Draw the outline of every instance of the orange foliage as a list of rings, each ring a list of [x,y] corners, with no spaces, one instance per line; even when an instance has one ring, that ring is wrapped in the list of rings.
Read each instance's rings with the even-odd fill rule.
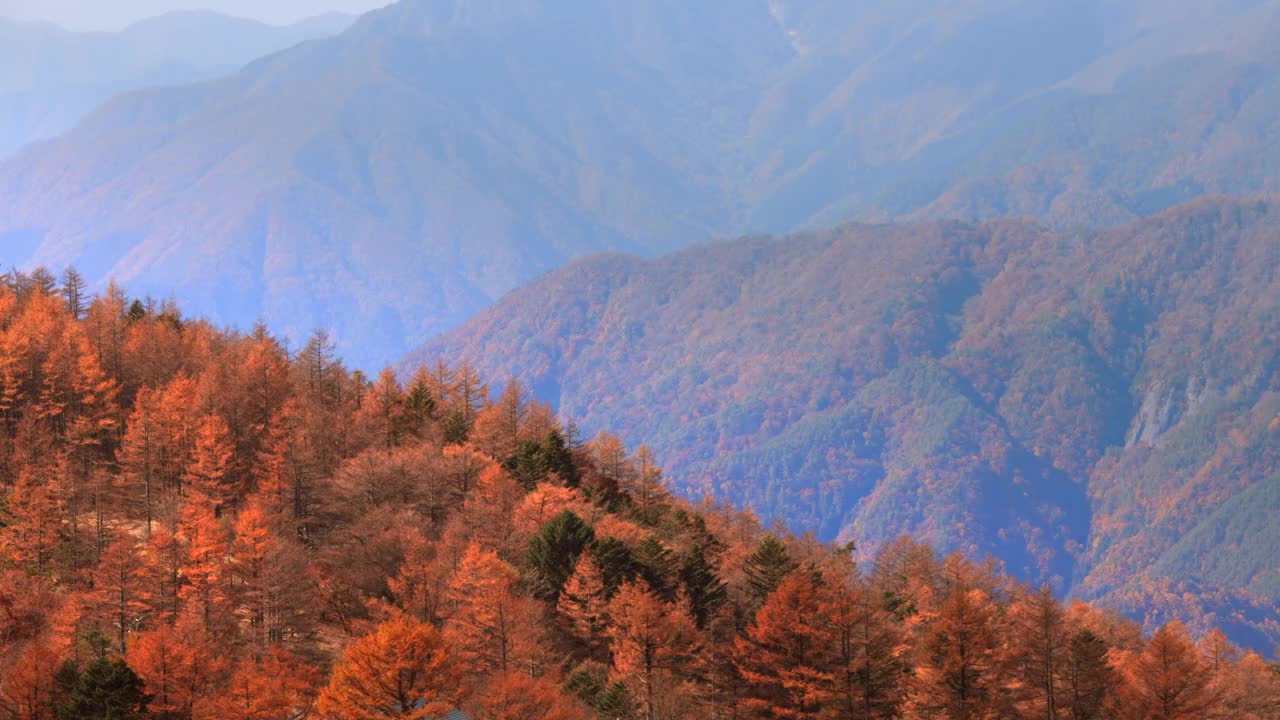
[[[315,695],[316,673],[297,658],[280,649],[274,649],[261,658],[249,657],[242,658],[222,690],[197,703],[193,715],[193,720],[295,720],[307,717],[311,709]]]
[[[316,707],[319,715],[336,720],[431,720],[452,710],[465,696],[461,683],[463,673],[442,635],[431,626],[406,617],[395,617],[381,624],[371,633],[356,640],[347,647],[333,671],[328,684],[321,692]]]
[[[165,623],[154,629],[140,634],[128,647],[127,660],[129,665],[144,681],[151,697],[150,710],[157,715],[189,716],[198,702],[210,695],[226,669],[226,658],[218,653],[212,637],[205,632],[199,619],[188,615],[180,619],[176,627]]]
[[[543,629],[541,605],[517,592],[518,574],[515,568],[501,560],[494,551],[485,550],[473,542],[467,549],[448,591],[449,609],[444,633],[460,662],[473,673],[512,672],[539,673],[543,671],[544,652],[541,648]]]
[[[613,665],[616,675],[629,685],[639,699],[644,717],[653,719],[660,694],[671,691],[677,684],[675,678],[691,661],[701,641],[692,620],[685,608],[661,601],[642,580],[622,585],[609,603],[607,611],[612,625],[609,632],[612,643]]]
[[[421,372],[407,393],[387,372],[375,382],[344,369],[320,334],[293,359],[261,328],[246,336],[182,318],[173,307],[130,306],[118,287],[93,302],[83,320],[33,289],[20,297],[0,281],[0,610],[0,719],[51,720],[58,661],[119,651],[146,685],[155,717],[195,720],[434,718],[459,707],[479,718],[681,717],[911,718],[1218,718],[1272,720],[1280,694],[1275,668],[1254,654],[1240,656],[1221,633],[1207,633],[1198,650],[1175,625],[1149,640],[1126,618],[1079,602],[1064,609],[1050,592],[1030,593],[993,569],[954,556],[941,563],[929,547],[906,537],[884,545],[864,576],[846,551],[778,531],[779,542],[761,543],[766,531],[753,513],[709,502],[695,507],[667,491],[655,456],[643,447],[632,456],[617,437],[602,433],[586,450],[553,446],[557,470],[572,470],[582,486],[569,488],[532,453],[513,460],[510,472],[494,457],[559,430],[553,414],[512,383],[495,404],[472,368]],[[1157,597],[1208,631],[1207,598],[1169,582]],[[529,540],[566,509],[583,521],[534,550]],[[536,578],[552,571],[561,588],[554,606],[533,596]],[[935,466],[922,469],[941,492],[953,488]],[[337,653],[343,633],[357,638]]]
[[[1184,627],[1175,621],[1159,629],[1142,652],[1117,652],[1112,660],[1122,680],[1115,703],[1117,719],[1122,720],[1198,720],[1207,716],[1222,700],[1220,691],[1213,686],[1213,673],[1187,635]]]
[[[814,716],[835,697],[838,672],[831,654],[833,639],[822,611],[825,601],[821,578],[814,572],[797,571],[787,575],[768,597],[745,634],[737,643],[737,663],[739,671],[751,689],[744,706],[754,717],[803,718]]]
[[[535,678],[523,673],[502,673],[488,679],[471,704],[472,717],[490,720],[586,720],[587,716],[581,707],[560,693],[556,685],[545,678]]]
[[[53,692],[52,680],[60,659],[43,643],[33,641],[0,678],[0,711],[10,720],[50,720],[53,716],[52,710]]]

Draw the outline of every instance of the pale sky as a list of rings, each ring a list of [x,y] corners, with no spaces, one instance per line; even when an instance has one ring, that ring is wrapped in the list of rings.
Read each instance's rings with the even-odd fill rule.
[[[240,17],[252,18],[275,24],[281,24],[332,11],[359,13],[388,4],[391,0],[0,0],[0,17],[28,20],[47,20],[72,30],[117,30],[138,20],[176,10],[210,10]]]

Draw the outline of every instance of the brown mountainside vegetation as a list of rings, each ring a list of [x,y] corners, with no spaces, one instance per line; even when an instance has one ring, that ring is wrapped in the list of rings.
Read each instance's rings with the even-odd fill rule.
[[[177,308],[129,301],[117,287],[89,300],[74,272],[59,282],[43,270],[0,286],[0,714],[6,720],[98,719],[235,720],[435,718],[459,708],[472,717],[508,720],[611,718],[977,718],[1266,719],[1280,714],[1280,673],[1261,656],[1237,650],[1221,633],[1193,634],[1174,621],[1148,637],[1121,616],[1024,585],[959,553],[944,557],[905,536],[883,546],[871,562],[855,563],[850,549],[763,528],[754,515],[708,501],[696,506],[669,493],[653,453],[603,433],[586,443],[513,380],[494,393],[469,364],[424,367],[403,385],[389,371],[374,379],[345,370],[322,333],[293,357],[263,327],[242,335],[182,317]]]
[[[604,428],[654,449],[677,488],[692,498],[711,494],[830,539],[855,540],[862,560],[904,531],[942,548],[1001,558],[1016,575],[1111,601],[1147,618],[1150,630],[1172,617],[1226,627],[1233,639],[1266,649],[1280,641],[1280,539],[1274,519],[1280,510],[1280,276],[1279,207],[1274,201],[1209,198],[1115,230],[1057,234],[1027,222],[937,223],[881,227],[856,225],[780,239],[758,238],[715,244],[651,261],[615,255],[595,256],[544,277],[410,358],[465,357],[492,378],[519,377],[590,433]]]

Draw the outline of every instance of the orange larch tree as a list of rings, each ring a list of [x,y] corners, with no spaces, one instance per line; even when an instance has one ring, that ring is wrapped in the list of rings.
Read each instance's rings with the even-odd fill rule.
[[[151,697],[150,708],[153,715],[161,720],[179,720],[190,718],[197,703],[212,694],[226,668],[226,657],[217,652],[212,639],[204,629],[200,619],[189,615],[179,618],[176,626],[164,623],[153,629],[139,634],[129,645],[127,659],[129,666],[142,678]]]
[[[540,604],[517,593],[519,575],[515,568],[500,559],[494,551],[483,549],[473,542],[468,548],[448,590],[449,608],[444,632],[462,666],[470,676],[479,676],[494,673],[522,672],[536,676],[544,670],[541,666],[543,638],[533,632],[540,627]]]
[[[382,371],[375,382],[365,392],[357,419],[360,425],[368,434],[368,439],[372,446],[379,448],[388,453],[401,444],[402,438],[408,435],[404,393],[393,371],[389,368]]]
[[[145,531],[148,538],[151,534],[162,487],[159,482],[161,443],[159,438],[157,395],[152,389],[143,387],[137,394],[118,456],[120,471],[117,490],[121,509],[128,516],[141,516],[145,523]]]
[[[911,684],[907,705],[908,717],[937,717],[949,720],[985,720],[996,717],[1000,707],[1008,700],[1006,662],[1002,646],[1000,629],[997,625],[999,610],[986,591],[958,584],[949,591],[937,611],[923,618],[917,642],[916,674]]]
[[[1215,628],[1200,642],[1200,647],[1208,664],[1211,674],[1216,677],[1224,671],[1233,662],[1237,659],[1238,649],[1231,644],[1225,634],[1219,628]]]
[[[277,535],[262,495],[252,495],[236,518],[228,571],[233,582],[231,593],[242,636],[259,648],[287,642],[297,644],[309,639],[311,632],[311,616],[306,595],[306,560],[294,537]]]
[[[177,539],[182,550],[181,581],[177,597],[196,608],[207,627],[212,627],[218,613],[226,601],[228,537],[227,530],[220,519],[217,502],[198,489],[189,488],[178,528]]]
[[[24,651],[0,677],[0,716],[10,720],[51,720],[54,716],[54,677],[61,659],[43,642],[36,641],[29,644]]]
[[[1224,668],[1225,678],[1219,683],[1224,693],[1223,710],[1225,716],[1235,720],[1269,720],[1280,716],[1280,672],[1275,664],[1269,664],[1259,654],[1250,652],[1234,664]]]
[[[504,461],[514,455],[522,438],[522,432],[529,409],[529,395],[518,380],[512,379],[507,384],[497,403],[484,408],[477,413],[471,437],[472,442],[480,449],[496,459]]]
[[[670,493],[664,482],[662,472],[652,451],[646,446],[642,445],[636,451],[633,463],[634,473],[625,476],[620,485],[630,496],[636,507],[639,517],[646,522],[654,522],[659,511],[666,505],[670,498]]]
[[[236,496],[238,488],[233,472],[234,448],[226,422],[218,415],[208,414],[200,423],[191,460],[182,477],[185,493],[201,493],[214,503],[214,510],[220,514],[224,506]]]
[[[881,603],[856,576],[856,569],[847,554],[842,553],[824,576],[825,587],[820,593],[819,617],[825,620],[824,632],[818,633],[814,640],[829,639],[835,679],[831,708],[838,716],[862,720],[898,717],[903,697],[908,668],[904,656],[907,648],[901,627]]]
[[[322,691],[317,702],[317,711],[321,716],[335,720],[431,720],[447,713],[458,706],[465,695],[461,682],[463,675],[442,635],[430,625],[402,616],[383,622],[372,633],[356,640],[347,647],[332,672],[329,683]]]
[[[118,532],[111,540],[93,576],[93,602],[105,627],[114,630],[118,651],[123,655],[127,650],[127,636],[137,628],[152,609],[155,570],[137,540],[126,532]]]
[[[499,676],[482,688],[468,705],[473,717],[488,720],[587,720],[587,715],[579,704],[562,694],[556,684],[544,677],[535,678],[523,673],[507,673]]]
[[[316,691],[316,672],[298,658],[279,648],[274,648],[265,654],[243,656],[223,688],[196,703],[193,713],[193,720],[301,720],[309,715],[313,707]]]
[[[428,541],[420,535],[413,535],[405,552],[404,559],[396,575],[389,580],[388,585],[399,609],[422,622],[432,622],[439,618],[446,605],[448,592],[448,574],[441,565],[436,554],[436,544]]]
[[[1069,653],[1069,630],[1064,611],[1048,585],[1035,592],[1025,591],[1016,596],[1011,609],[1008,643],[1010,647],[1013,676],[1005,692],[1023,716],[1055,720],[1070,706]]]
[[[700,644],[700,635],[686,609],[674,603],[666,603],[654,593],[642,579],[622,585],[609,603],[607,612],[611,620],[609,632],[615,675],[630,687],[640,702],[641,716],[647,720],[656,719],[659,697],[679,686],[680,676],[690,664]]]
[[[765,600],[745,634],[738,640],[735,653],[738,670],[749,685],[748,696],[742,704],[752,717],[802,718],[817,717],[837,699],[837,680],[843,673],[833,652],[835,644],[834,628],[829,625],[822,611],[831,602],[822,579],[816,571],[806,569],[789,573]]]
[[[1114,660],[1122,681],[1118,689],[1116,701],[1116,716],[1122,720],[1198,720],[1208,717],[1219,705],[1223,695],[1214,684],[1212,670],[1188,636],[1183,625],[1175,620],[1157,630],[1141,653],[1129,652],[1118,653]]]
[[[600,566],[593,552],[588,551],[581,555],[570,578],[566,583],[557,601],[557,611],[564,620],[572,636],[587,649],[588,654],[593,655],[603,648],[604,632],[608,626],[608,596]]]
[[[36,574],[44,574],[53,569],[62,537],[62,518],[52,479],[56,470],[46,466],[27,466],[20,471],[17,482],[8,498],[9,512],[15,519],[0,531],[0,546],[15,562]]]

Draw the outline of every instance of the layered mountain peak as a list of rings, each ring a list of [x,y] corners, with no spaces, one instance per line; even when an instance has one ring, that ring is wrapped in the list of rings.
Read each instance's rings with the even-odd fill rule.
[[[605,249],[655,254],[718,236],[785,231],[849,220],[1031,216],[1053,228],[1127,223],[1204,192],[1248,193],[1273,189],[1272,108],[1280,104],[1280,64],[1261,50],[1278,3],[1225,3],[1221,23],[1196,36],[1182,31],[1202,16],[1196,3],[996,1],[869,3],[766,1],[735,2],[406,0],[365,16],[342,36],[292,47],[218,81],[120,96],[66,135],[0,163],[0,235],[8,264],[76,264],[98,283],[112,276],[143,292],[167,293],[177,286],[191,311],[243,326],[262,316],[296,341],[318,326],[329,327],[351,360],[370,369],[469,317],[515,287],[582,254]],[[212,262],[228,269],[216,283],[205,271]]]
[[[366,28],[377,28],[384,31],[388,28],[429,37],[440,37],[461,32],[492,32],[546,14],[551,7],[562,5],[542,0],[515,0],[509,3],[496,0],[401,0],[383,9],[368,14],[360,25]],[[565,6],[574,4],[568,1]]]
[[[191,83],[229,74],[255,59],[311,39],[339,34],[351,24],[353,17],[339,14],[320,16],[281,27],[210,12],[195,11],[171,13],[140,21],[118,32],[70,32],[49,24],[0,21],[0,157],[7,156],[26,144],[60,134],[70,128],[101,103],[118,94],[147,87]]]

